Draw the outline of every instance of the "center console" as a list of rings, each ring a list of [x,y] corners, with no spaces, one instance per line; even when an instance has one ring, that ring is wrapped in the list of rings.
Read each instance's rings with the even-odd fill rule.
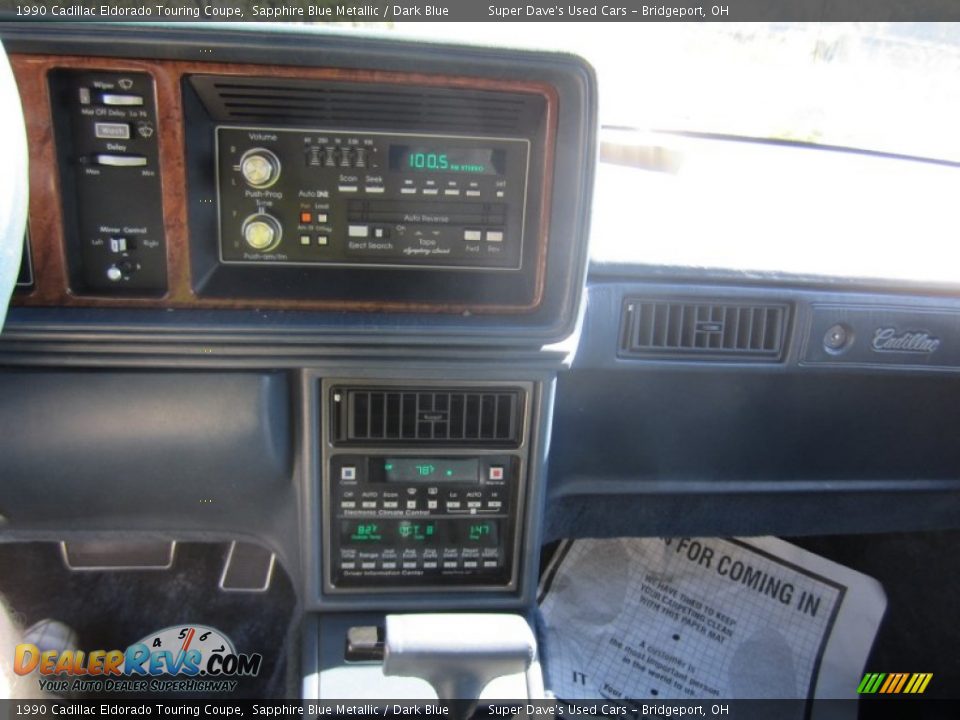
[[[533,386],[529,383],[506,385],[476,383],[448,384],[349,383],[327,382],[323,392],[330,433],[323,462],[324,586],[325,593],[440,591],[510,591],[516,588],[528,464],[528,423]]]
[[[48,375],[51,402],[73,397],[54,417],[121,417],[116,433],[144,431],[161,439],[162,460],[146,458],[139,446],[119,455],[100,443],[60,443],[56,465],[72,472],[54,477],[24,442],[5,515],[27,532],[57,522],[29,480],[43,474],[64,492],[95,499],[69,531],[108,532],[119,516],[172,539],[198,532],[257,541],[288,571],[303,609],[303,697],[402,695],[411,687],[391,684],[396,667],[376,667],[344,656],[351,628],[381,628],[387,614],[458,611],[475,632],[482,624],[471,613],[515,612],[518,655],[530,659],[525,614],[535,603],[546,489],[546,450],[556,376],[567,352],[554,346],[576,330],[587,265],[586,243],[596,144],[596,82],[589,65],[569,55],[355,37],[300,28],[274,33],[156,26],[124,28],[23,23],[0,28],[20,91],[30,143],[30,215],[24,273],[0,343],[6,361],[77,369]],[[417,626],[413,633],[428,656],[451,635]],[[493,650],[482,643],[497,632],[477,632],[477,657],[484,661]],[[123,492],[105,492],[104,477],[125,481]],[[35,406],[42,387],[33,382],[29,400]],[[52,426],[72,434],[76,422]]]

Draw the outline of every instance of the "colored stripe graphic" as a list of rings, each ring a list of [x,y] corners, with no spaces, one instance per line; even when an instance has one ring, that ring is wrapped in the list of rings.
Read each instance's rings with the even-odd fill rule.
[[[933,673],[865,673],[857,689],[858,694],[923,694],[932,679]]]
[[[858,693],[865,694],[872,694],[876,692],[886,677],[886,673],[867,673],[862,680],[858,688]]]
[[[903,687],[908,680],[909,674],[905,673],[901,673],[899,681],[896,685],[897,686],[890,691],[896,693],[900,693]]]

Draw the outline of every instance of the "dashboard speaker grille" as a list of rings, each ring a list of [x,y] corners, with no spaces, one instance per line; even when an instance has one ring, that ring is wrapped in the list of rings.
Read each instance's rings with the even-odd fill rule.
[[[366,84],[290,79],[243,78],[197,75],[189,79],[213,117],[221,121],[238,123],[308,125],[324,128],[379,128],[484,132],[493,133],[520,132],[522,128],[536,127],[538,114],[542,109],[539,96],[461,89],[371,85]]]
[[[770,303],[706,302],[701,299],[657,299],[630,297],[624,303],[619,356],[645,358],[693,360],[705,359],[722,360],[746,359],[775,362],[782,359],[790,308],[788,304]]]
[[[522,391],[513,389],[487,389],[349,388],[335,390],[333,396],[335,432],[338,440],[344,443],[377,443],[460,444],[504,446],[519,446],[521,426]]]

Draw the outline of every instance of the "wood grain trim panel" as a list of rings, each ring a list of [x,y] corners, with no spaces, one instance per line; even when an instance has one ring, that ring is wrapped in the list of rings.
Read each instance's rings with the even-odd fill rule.
[[[504,80],[349,69],[165,61],[49,55],[10,54],[10,62],[21,92],[30,152],[30,230],[36,281],[32,292],[14,297],[14,304],[26,306],[273,309],[331,311],[513,314],[533,311],[542,304],[545,282],[558,100],[556,90],[548,84]],[[229,299],[198,297],[192,289],[186,195],[187,186],[181,84],[184,75],[201,73],[231,76],[282,78],[425,86],[538,94],[546,100],[546,127],[543,166],[544,190],[539,212],[538,258],[533,300],[528,305],[397,303],[315,300],[263,299]],[[163,298],[112,297],[72,294],[69,284],[47,72],[59,68],[148,73],[155,81],[162,194],[168,269],[168,292]]]

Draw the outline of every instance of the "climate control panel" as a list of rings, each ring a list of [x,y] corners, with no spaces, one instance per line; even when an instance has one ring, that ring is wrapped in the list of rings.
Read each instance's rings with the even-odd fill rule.
[[[383,589],[506,586],[512,581],[519,482],[519,460],[513,455],[452,456],[404,455],[348,455],[334,455],[330,460],[327,499],[328,590]]]
[[[216,130],[220,261],[226,264],[393,266],[507,271],[522,269],[530,143],[527,139],[329,130],[220,127]]]

